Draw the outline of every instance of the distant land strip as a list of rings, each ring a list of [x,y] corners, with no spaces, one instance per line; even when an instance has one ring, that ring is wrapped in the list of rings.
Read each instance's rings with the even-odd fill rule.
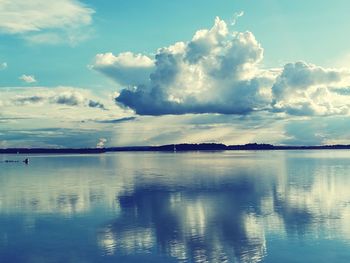
[[[274,150],[323,150],[346,149],[350,149],[350,145],[331,145],[309,146],[277,146],[269,144],[261,144],[253,143],[242,145],[228,145],[216,143],[203,143],[199,144],[173,144],[158,146],[133,146],[119,147],[97,148],[10,148],[0,149],[0,154],[47,154],[91,154],[113,152],[142,152],[140,151],[148,152],[152,151],[165,152],[174,152],[197,151],[238,151],[247,150],[251,151]]]

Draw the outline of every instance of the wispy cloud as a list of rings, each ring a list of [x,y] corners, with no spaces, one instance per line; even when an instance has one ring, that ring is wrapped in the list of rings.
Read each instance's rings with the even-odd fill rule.
[[[34,77],[36,76],[30,75],[23,74],[23,75],[19,77],[19,79],[26,83],[30,84],[35,83],[37,82],[36,78]]]
[[[4,63],[0,63],[0,71],[3,70],[7,69],[8,65],[6,62],[2,62]]]
[[[152,59],[145,55],[139,54],[134,54],[130,52],[126,52],[120,54],[116,56],[111,53],[99,54],[96,55],[94,65],[88,67],[96,70],[101,72],[107,76],[117,81],[121,85],[139,85],[144,83],[148,81],[150,77],[150,74],[154,71],[155,67],[155,63]]]
[[[2,0],[0,3],[0,33],[7,34],[18,35],[29,41],[37,43],[46,43],[53,44],[65,41],[72,43],[79,40],[82,36],[80,29],[84,27],[88,27],[92,22],[92,17],[94,10],[88,7],[79,1],[75,0],[62,0],[58,1],[36,0],[27,1],[17,0]]]
[[[105,138],[100,138],[98,144],[97,142],[96,148],[104,148],[106,143],[107,143],[108,140]]]
[[[237,20],[241,17],[244,16],[244,11],[242,11],[234,13],[231,23],[232,26],[236,24]]]
[[[30,94],[24,95],[16,95],[10,99],[11,103],[17,105],[33,105],[38,104],[61,105],[73,107],[85,107],[96,108],[106,110],[104,104],[100,102],[93,99],[88,98],[89,94],[85,93],[81,91],[71,88],[69,89],[59,89],[47,90],[43,92],[42,90],[38,91],[32,90]]]
[[[107,138],[111,137],[111,131],[99,131],[101,130],[90,128],[92,129],[81,129],[79,126],[74,128],[44,128],[32,129],[34,128],[24,130],[22,129],[0,129],[0,146],[5,148],[10,147],[45,147],[52,148],[69,147],[73,148],[84,147],[96,147],[96,142],[101,138]]]
[[[126,117],[117,119],[113,119],[99,120],[95,120],[95,122],[99,123],[112,124],[116,124],[126,122],[133,121],[137,119],[137,118],[133,116],[134,117]]]

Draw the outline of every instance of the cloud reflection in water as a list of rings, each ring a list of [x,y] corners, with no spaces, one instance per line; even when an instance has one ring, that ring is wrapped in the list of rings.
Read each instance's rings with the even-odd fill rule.
[[[8,166],[0,174],[0,220],[10,215],[20,215],[30,234],[35,235],[40,232],[36,222],[47,219],[47,215],[58,218],[62,217],[69,218],[76,228],[78,236],[84,236],[86,228],[77,226],[80,218],[86,218],[96,234],[92,244],[104,257],[94,256],[101,262],[120,258],[127,259],[137,255],[167,256],[164,261],[187,262],[260,262],[269,258],[273,249],[273,240],[315,240],[338,240],[350,244],[350,228],[348,222],[350,218],[349,193],[350,179],[346,174],[350,167],[350,155],[346,152],[316,152],[254,152],[162,154],[158,153],[127,153],[98,156],[66,157],[34,157],[31,166],[18,168]],[[0,245],[6,248],[11,244],[12,233],[0,229]],[[87,241],[81,238],[79,246],[84,252]],[[97,217],[100,223],[94,226]]]

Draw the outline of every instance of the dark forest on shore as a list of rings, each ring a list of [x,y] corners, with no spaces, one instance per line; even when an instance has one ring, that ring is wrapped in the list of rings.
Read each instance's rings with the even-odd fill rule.
[[[90,154],[111,152],[140,151],[178,152],[193,151],[228,151],[251,150],[255,151],[264,150],[323,150],[346,149],[350,149],[350,145],[331,145],[309,146],[288,146],[265,144],[261,144],[253,143],[241,145],[228,145],[216,143],[202,143],[200,144],[173,144],[158,146],[130,146],[118,147],[96,148],[14,148],[0,149],[0,153],[5,154],[40,154],[44,153],[63,154]]]

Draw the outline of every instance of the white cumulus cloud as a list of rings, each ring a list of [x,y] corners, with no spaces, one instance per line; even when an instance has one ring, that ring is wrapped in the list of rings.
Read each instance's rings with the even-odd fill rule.
[[[115,56],[109,53],[97,55],[93,68],[113,78],[125,88],[120,93],[116,100],[120,104],[134,109],[138,114],[151,115],[196,113],[215,113],[242,114],[261,109],[266,105],[269,95],[264,92],[264,85],[271,85],[271,80],[269,74],[264,74],[258,70],[257,65],[263,58],[263,49],[251,32],[238,33],[230,32],[227,25],[223,20],[216,18],[214,26],[210,30],[205,29],[197,31],[193,38],[190,42],[178,42],[171,46],[159,49],[154,58],[138,54],[124,53]]]
[[[138,115],[155,115],[201,113],[212,113],[246,115],[258,111],[264,111],[276,114],[284,113],[288,115],[306,116],[315,115],[348,115],[350,107],[349,99],[350,93],[350,71],[345,69],[329,69],[304,62],[288,63],[282,68],[262,68],[264,50],[252,32],[236,32],[231,30],[225,21],[217,17],[212,28],[199,30],[194,35],[191,41],[185,42],[178,42],[168,47],[158,49],[154,56],[149,56],[127,52],[115,55],[111,53],[99,54],[95,57],[95,62],[92,68],[115,80],[122,88],[118,93],[115,99],[118,105],[133,109]],[[238,12],[237,17],[244,14]]]
[[[275,111],[283,111],[293,115],[331,115],[348,114],[350,107],[348,100],[349,94],[347,94],[348,88],[347,88],[350,83],[350,71],[342,69],[328,69],[303,62],[290,63],[285,66],[282,72],[278,77],[272,88],[273,98],[272,104]]]

